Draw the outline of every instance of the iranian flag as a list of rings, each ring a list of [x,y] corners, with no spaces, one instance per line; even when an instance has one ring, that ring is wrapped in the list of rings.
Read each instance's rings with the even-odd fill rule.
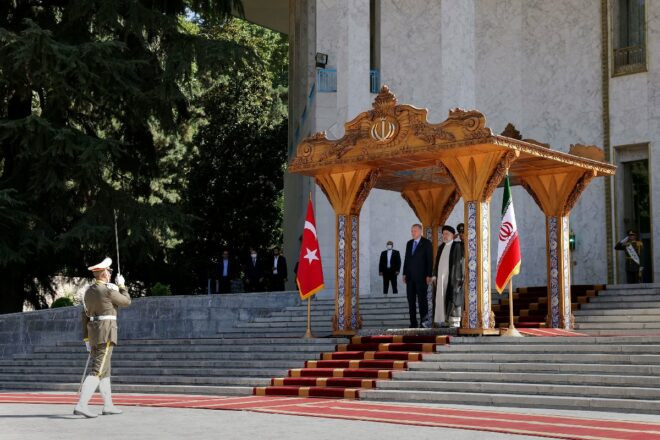
[[[324,283],[320,253],[315,224],[314,213],[310,194],[302,239],[296,281],[301,299],[308,299],[319,291],[324,287]]]
[[[497,267],[496,280],[496,288],[498,293],[502,293],[511,278],[515,275],[519,274],[521,262],[521,254],[518,231],[517,229],[508,173],[505,179],[502,210],[501,214],[502,218],[499,234]]]

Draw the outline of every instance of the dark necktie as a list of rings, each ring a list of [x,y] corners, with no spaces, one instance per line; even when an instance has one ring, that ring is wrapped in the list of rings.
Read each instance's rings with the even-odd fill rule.
[[[418,242],[417,241],[413,241],[412,254],[414,254],[417,246],[418,244]]]

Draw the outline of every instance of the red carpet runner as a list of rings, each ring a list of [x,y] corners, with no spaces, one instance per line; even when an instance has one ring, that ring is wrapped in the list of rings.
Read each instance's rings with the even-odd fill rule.
[[[426,406],[378,404],[356,401],[263,396],[227,397],[173,395],[130,395],[116,394],[112,397],[116,405],[154,407],[241,410],[267,413],[380,422],[388,423],[529,435],[563,439],[631,440],[635,439],[660,440],[660,423],[519,413],[502,410],[474,410]],[[72,393],[0,393],[0,403],[63,404],[70,405],[62,411],[69,414],[78,397]],[[102,405],[101,399],[96,395],[91,403],[95,405]]]
[[[351,343],[337,345],[335,352],[321,354],[320,360],[305,361],[305,368],[289,370],[288,377],[271,379],[271,386],[254,388],[254,394],[258,396],[276,395],[281,396],[317,397],[355,399],[359,397],[359,389],[374,388],[377,380],[391,379],[393,370],[406,370],[410,361],[421,361],[423,352],[434,352],[437,345],[447,344],[449,338],[444,336],[357,336],[351,339]]]

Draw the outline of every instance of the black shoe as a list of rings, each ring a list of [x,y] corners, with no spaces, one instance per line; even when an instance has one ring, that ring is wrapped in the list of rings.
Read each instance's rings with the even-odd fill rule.
[[[393,291],[393,294],[398,294],[398,292],[397,291]]]

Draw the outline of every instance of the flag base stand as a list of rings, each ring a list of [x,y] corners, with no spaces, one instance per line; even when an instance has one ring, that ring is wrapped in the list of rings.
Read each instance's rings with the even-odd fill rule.
[[[513,300],[512,279],[509,282],[509,303],[510,321],[508,329],[501,332],[500,336],[511,337],[523,337],[523,335],[515,328],[513,314]]]
[[[512,325],[510,325],[508,329],[501,331],[500,336],[507,337],[523,337],[523,335]]]
[[[311,298],[307,298],[307,327],[305,335],[304,334],[303,339],[313,339],[314,337],[311,331]]]

